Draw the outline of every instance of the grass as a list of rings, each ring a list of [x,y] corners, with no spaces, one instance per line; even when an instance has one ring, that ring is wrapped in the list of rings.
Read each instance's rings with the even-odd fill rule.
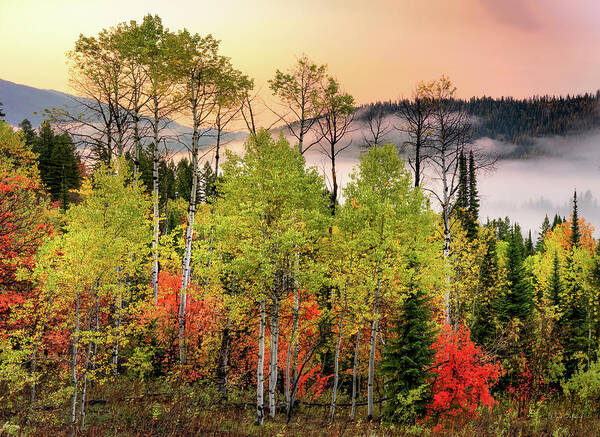
[[[328,407],[300,406],[289,424],[284,413],[280,413],[273,419],[267,417],[262,427],[254,424],[255,410],[253,406],[253,392],[248,390],[233,391],[227,403],[209,384],[189,384],[175,385],[167,381],[157,381],[145,383],[124,381],[118,384],[112,384],[91,389],[85,429],[77,435],[96,436],[226,436],[235,437],[304,436],[370,436],[419,436],[423,435],[442,436],[549,436],[553,437],[574,436],[592,437],[600,434],[600,418],[596,413],[585,416],[573,413],[574,408],[563,402],[554,401],[550,403],[530,406],[528,414],[520,417],[508,402],[501,402],[493,411],[483,411],[478,418],[434,434],[428,428],[414,427],[402,427],[366,420],[366,407],[359,407],[356,421],[348,421],[349,408],[337,408],[336,423],[328,424]],[[39,408],[27,424],[22,417],[1,418],[0,435],[33,435],[57,437],[70,434],[71,430],[66,424],[68,420],[68,401],[56,409]],[[322,402],[326,405],[327,399],[325,394]]]

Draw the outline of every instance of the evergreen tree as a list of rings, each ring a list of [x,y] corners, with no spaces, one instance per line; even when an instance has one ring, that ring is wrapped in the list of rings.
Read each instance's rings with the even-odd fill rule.
[[[575,261],[573,251],[567,252],[564,280],[564,297],[561,301],[561,306],[562,314],[559,322],[561,335],[561,343],[564,349],[565,364],[568,376],[572,375],[577,369],[577,366],[581,358],[577,353],[588,353],[588,327],[589,321],[587,315],[587,301],[585,292],[580,281],[582,270],[582,266]]]
[[[391,421],[410,423],[424,414],[429,400],[424,390],[431,376],[430,369],[433,362],[434,352],[431,346],[435,341],[436,332],[431,307],[431,299],[422,288],[412,283],[413,292],[407,297],[402,305],[400,314],[394,319],[392,329],[396,336],[389,339],[384,351],[381,367],[381,373],[386,377],[388,400],[383,414]],[[411,391],[416,398],[408,401]]]
[[[554,252],[552,274],[549,285],[549,292],[548,294],[551,305],[560,306],[560,297],[562,293],[562,284],[560,274],[560,266],[559,259],[557,251]]]
[[[178,197],[180,197],[189,202],[191,190],[192,178],[192,165],[190,161],[186,158],[182,158],[177,164],[175,177],[176,181],[176,189]]]
[[[558,226],[562,224],[563,223],[563,219],[557,214],[555,214],[552,225],[551,229],[554,230],[556,226]]]
[[[6,115],[3,111],[2,109],[3,105],[2,101],[1,103],[0,101],[0,120],[3,120]]]
[[[496,246],[496,240],[494,234],[488,232],[484,242],[485,244],[485,250],[480,267],[479,282],[479,292],[474,305],[473,314],[473,324],[471,330],[471,335],[474,341],[483,346],[488,346],[493,338],[495,329],[494,319],[495,309],[494,303],[497,298],[497,293],[499,280],[498,275],[498,264]]]
[[[504,294],[503,302],[500,303],[500,309],[501,315],[506,322],[516,318],[523,322],[530,318],[533,306],[532,291],[526,281],[526,274],[524,270],[523,260],[524,247],[519,225],[514,225],[511,234],[507,251],[507,287]]]
[[[524,256],[527,257],[533,255],[535,252],[535,250],[532,239],[531,230],[529,230],[527,239],[525,240],[524,251]]]
[[[31,123],[28,119],[24,119],[19,125],[19,128],[23,131],[25,139],[26,144],[30,146],[34,146],[37,136],[33,128]]]
[[[571,245],[574,247],[579,245],[580,237],[580,232],[578,220],[577,197],[576,191],[574,191],[573,202],[573,207],[571,221]]]
[[[459,178],[456,203],[456,215],[463,225],[466,224],[469,205],[469,195],[467,161],[462,151],[459,156]]]
[[[479,197],[477,188],[476,173],[473,152],[470,150],[469,157],[469,199],[468,212],[467,235],[471,240],[475,239],[477,235],[477,222],[479,218]]]
[[[546,215],[541,226],[540,231],[536,244],[536,252],[543,252],[544,250],[544,238],[547,232],[550,228],[550,224],[548,216]]]
[[[69,190],[79,188],[81,183],[80,164],[80,159],[72,140],[68,134],[64,134],[56,135],[47,121],[42,123],[37,137],[33,137],[30,128],[30,124],[26,119],[21,123],[28,136],[33,143],[32,150],[38,154],[40,176],[54,201],[60,201],[65,208],[69,202]]]

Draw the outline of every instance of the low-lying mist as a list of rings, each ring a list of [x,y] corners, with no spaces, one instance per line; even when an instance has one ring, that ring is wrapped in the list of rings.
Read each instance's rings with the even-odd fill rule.
[[[479,175],[478,184],[481,202],[480,219],[483,223],[488,218],[508,217],[522,226],[525,233],[530,230],[536,235],[546,214],[552,219],[555,213],[567,218],[571,215],[573,191],[577,189],[579,214],[595,227],[595,235],[600,237],[600,131],[591,131],[586,133],[561,137],[537,138],[532,146],[543,153],[535,158],[521,159],[499,159],[493,170]],[[362,124],[356,123],[356,127],[344,140],[351,145],[337,156],[336,169],[339,186],[345,186],[361,154],[367,150],[364,145],[369,137],[369,130]],[[331,187],[331,170],[329,160],[318,145],[314,145],[305,154],[307,164],[316,167],[324,175],[327,185]],[[477,148],[498,156],[508,155],[515,149],[515,145],[486,138],[476,140]],[[403,134],[394,129],[384,136],[382,143],[402,144],[405,139]],[[237,139],[224,147],[237,153],[243,153],[243,141]],[[385,120],[389,126],[397,126],[397,119],[391,117]],[[204,159],[212,161],[214,153],[208,153]],[[426,185],[435,183],[426,177]],[[296,139],[290,138],[290,142],[294,143]]]

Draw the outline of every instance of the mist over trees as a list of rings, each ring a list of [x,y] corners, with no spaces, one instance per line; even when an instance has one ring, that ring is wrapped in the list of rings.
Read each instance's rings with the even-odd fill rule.
[[[596,427],[600,373],[600,248],[574,190],[570,217],[544,217],[537,241],[508,217],[482,221],[478,179],[495,161],[472,141],[479,135],[532,135],[530,124],[510,132],[508,114],[529,110],[547,131],[570,130],[569,118],[586,111],[593,98],[461,101],[449,77],[418,83],[410,101],[377,104],[357,112],[354,98],[330,70],[304,55],[286,70],[275,70],[268,87],[280,104],[272,109],[288,134],[275,135],[262,126],[252,79],[234,66],[213,36],[168,30],[158,16],[147,15],[141,22],[120,23],[93,36],[80,35],[67,57],[82,109],[48,108],[48,121],[35,131],[26,119],[17,131],[0,120],[0,402],[0,417],[7,432],[198,434],[215,429],[260,435],[320,425],[342,434],[348,425],[358,432],[451,434],[482,426],[486,433],[525,432],[542,426],[555,430],[555,413],[579,414]],[[338,183],[339,154],[353,144],[364,149],[347,185]],[[241,154],[225,149],[223,134],[242,121],[249,131]],[[177,117],[191,121],[191,134],[169,139],[168,125]],[[329,167],[325,175],[305,163],[310,148],[323,153]],[[176,160],[165,146],[167,139],[178,142],[188,155]],[[400,129],[408,140],[403,144],[383,143],[391,129]],[[406,123],[390,125],[385,114],[399,114]],[[353,133],[357,121],[368,128],[362,139]],[[585,425],[579,420],[565,425],[576,434]],[[203,136],[212,140],[209,150],[200,149]],[[553,115],[563,104],[572,114]],[[201,164],[204,153],[215,156]]]
[[[495,98],[491,97],[473,97],[469,99],[454,98],[455,104],[475,119],[472,132],[474,138],[487,137],[520,146],[515,150],[507,151],[507,155],[514,157],[529,157],[543,154],[543,150],[535,148],[534,138],[543,136],[564,135],[586,131],[600,126],[600,116],[597,109],[600,96],[600,91],[594,94],[588,93],[581,95],[553,96],[539,96],[521,99],[510,97]],[[400,114],[409,121],[415,117],[409,114],[419,110],[422,103],[417,94],[413,98],[396,101],[376,102],[360,108],[376,108],[385,116]],[[358,111],[359,119],[365,119],[367,114],[363,111]]]

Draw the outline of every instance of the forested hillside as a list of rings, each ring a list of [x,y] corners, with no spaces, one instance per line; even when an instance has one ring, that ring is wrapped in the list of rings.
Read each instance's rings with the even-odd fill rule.
[[[372,118],[360,158],[346,184],[340,181],[340,153],[350,146],[356,114],[354,98],[328,68],[303,55],[293,65],[275,70],[268,85],[289,135],[275,135],[262,126],[252,79],[237,68],[212,36],[168,30],[158,16],[146,15],[142,22],[124,22],[89,36],[81,34],[67,55],[72,81],[89,104],[83,112],[53,107],[38,130],[24,120],[18,130],[0,120],[0,433],[20,435],[450,435],[600,435],[600,246],[580,209],[574,188],[570,217],[545,216],[536,238],[508,217],[481,220],[480,174],[493,171],[496,162],[475,145],[473,115],[489,114],[495,136],[508,129],[508,119],[535,117],[549,130],[568,129],[572,120],[590,112],[593,98],[517,101],[459,100],[449,77],[419,83],[411,101],[380,107],[403,112],[406,140],[402,157],[394,144],[380,144],[382,111]],[[164,147],[167,121],[175,117],[191,119],[191,135],[179,139],[188,157],[176,162]],[[244,126],[248,137],[240,154],[225,150],[222,136],[234,122]],[[327,173],[306,164],[306,151],[321,151]],[[199,147],[205,133],[214,132],[208,152]],[[82,158],[75,145],[84,143],[90,155]],[[571,115],[555,115],[562,104]],[[422,177],[426,171],[437,176],[436,181]]]
[[[514,144],[520,147],[511,152],[511,156],[522,157],[539,155],[544,152],[535,147],[534,138],[546,136],[559,136],[579,133],[600,127],[600,116],[599,105],[600,93],[591,94],[559,96],[542,96],[523,99],[517,99],[510,97],[495,98],[489,97],[474,97],[467,100],[457,99],[455,103],[474,118],[472,134],[474,139],[486,137]],[[412,103],[409,101],[390,101],[386,102],[377,102],[359,108],[359,119],[365,120],[370,111],[380,112],[385,115],[402,115],[403,106]]]

